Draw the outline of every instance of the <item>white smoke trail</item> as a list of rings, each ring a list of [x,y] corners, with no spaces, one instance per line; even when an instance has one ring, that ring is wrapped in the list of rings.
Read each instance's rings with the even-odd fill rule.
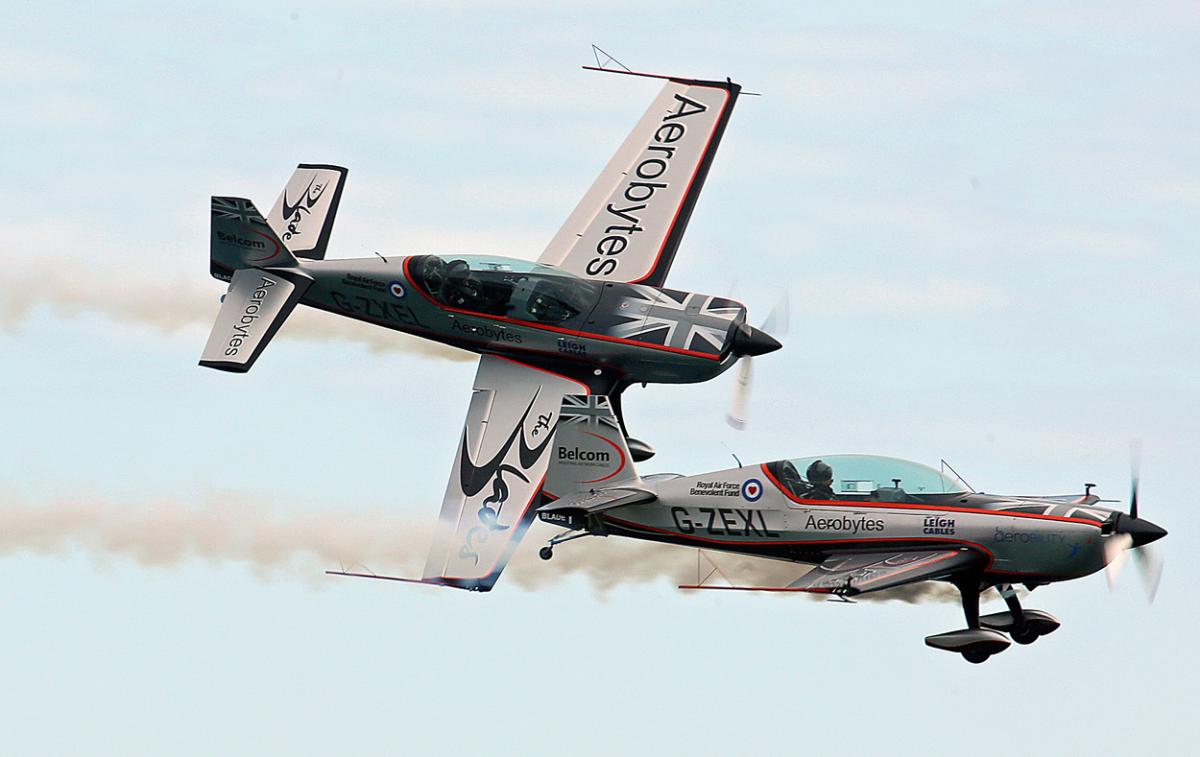
[[[418,524],[378,510],[292,512],[286,515],[236,496],[223,495],[198,504],[165,498],[143,506],[116,503],[88,496],[29,507],[4,494],[0,510],[0,556],[24,553],[63,554],[78,550],[97,557],[122,557],[148,567],[165,568],[193,560],[242,563],[261,576],[298,576],[310,581],[323,580],[323,569],[369,570],[380,574],[419,576],[432,533],[433,517]],[[695,583],[697,559],[693,549],[615,538],[587,538],[559,548],[552,563],[539,560],[531,543],[518,551],[502,581],[530,591],[555,584],[567,576],[583,575],[602,593],[621,585],[670,580],[673,584]],[[779,586],[794,580],[807,569],[803,565],[724,554],[713,557],[724,573],[740,585]],[[953,589],[937,584],[924,584],[862,597],[909,601],[957,599]],[[549,531],[535,527],[526,540],[537,543]]]
[[[187,280],[125,281],[115,284],[89,277],[75,277],[49,271],[31,275],[10,274],[0,284],[0,328],[11,330],[19,325],[36,306],[45,305],[62,314],[97,313],[121,322],[150,327],[167,335],[195,325],[208,330],[216,317],[221,290],[217,281],[206,287]],[[361,343],[374,352],[400,351],[445,359],[465,361],[475,359],[470,353],[370,324],[301,307],[291,315],[276,338]]]

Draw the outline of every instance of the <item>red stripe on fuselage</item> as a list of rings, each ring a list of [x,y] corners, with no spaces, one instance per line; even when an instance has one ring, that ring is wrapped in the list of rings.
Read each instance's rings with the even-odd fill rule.
[[[721,355],[680,348],[652,344],[640,341],[588,332],[557,327],[501,316],[477,313],[472,311],[455,308],[440,303],[415,282],[409,272],[410,258],[405,258],[403,266],[405,276],[422,296],[438,309],[447,312],[465,315],[485,320],[492,320],[517,325],[522,327],[569,335],[578,338],[612,342],[659,351],[663,351],[711,360],[721,360]]]
[[[938,505],[874,502],[854,500],[816,500],[797,497],[791,491],[775,478],[765,463],[760,465],[761,470],[781,493],[791,501],[799,504],[831,507],[841,507],[855,509],[864,507],[882,509],[925,510],[968,513],[1074,523],[1092,526],[1098,529],[1104,524],[1092,520],[1050,515],[999,510]]]

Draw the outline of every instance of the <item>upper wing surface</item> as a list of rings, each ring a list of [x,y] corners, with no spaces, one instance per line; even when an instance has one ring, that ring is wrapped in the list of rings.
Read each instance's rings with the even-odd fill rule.
[[[423,581],[486,591],[495,583],[536,513],[552,452],[551,446],[564,395],[588,393],[586,385],[509,359],[485,355],[480,360],[465,426],[446,490],[434,539],[424,571]]]
[[[668,82],[538,259],[540,263],[555,266],[589,279],[663,285],[741,88],[730,81],[720,82],[657,76]]]

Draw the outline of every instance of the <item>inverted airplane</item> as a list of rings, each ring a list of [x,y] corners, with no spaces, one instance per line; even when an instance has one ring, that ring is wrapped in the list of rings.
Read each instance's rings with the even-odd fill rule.
[[[324,260],[348,171],[331,165],[301,164],[265,219],[247,198],[212,197],[210,273],[230,284],[199,364],[232,373],[248,371],[297,303],[469,350],[481,355],[462,437],[442,505],[438,530],[423,576],[429,582],[483,591],[491,589],[541,504],[551,442],[564,396],[584,393],[608,397],[625,438],[621,393],[635,383],[700,383],[721,374],[740,359],[779,349],[776,339],[747,323],[745,306],[729,298],[663,288],[741,88],[731,81],[713,81],[617,72],[666,80],[662,90],[536,262],[483,255],[423,255],[342,260]],[[629,454],[641,461],[654,454],[649,443],[627,438]]]

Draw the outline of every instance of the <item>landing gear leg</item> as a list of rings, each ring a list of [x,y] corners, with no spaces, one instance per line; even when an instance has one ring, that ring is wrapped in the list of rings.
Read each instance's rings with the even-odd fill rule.
[[[969,630],[976,630],[980,628],[979,619],[980,589],[978,580],[971,577],[965,577],[956,582],[956,586],[959,590],[965,619]],[[990,652],[978,648],[970,647],[961,652],[962,656],[969,662],[976,664],[984,663],[991,656]]]
[[[979,609],[981,592],[985,587],[979,574],[959,576],[952,581],[959,591],[967,628],[926,637],[925,642],[928,646],[960,654],[967,661],[976,664],[984,662],[993,655],[1005,650],[1011,643],[1008,638],[998,631],[982,627]]]

